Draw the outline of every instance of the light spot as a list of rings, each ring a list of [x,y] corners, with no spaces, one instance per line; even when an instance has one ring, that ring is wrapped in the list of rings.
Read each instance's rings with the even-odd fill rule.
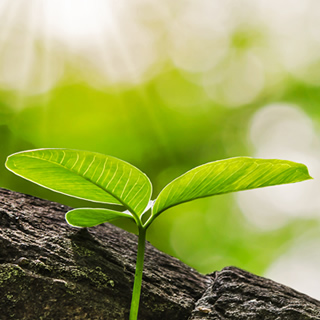
[[[309,240],[301,239],[297,239],[290,249],[274,262],[269,268],[265,274],[266,277],[279,282],[308,295],[316,299],[320,299],[319,285],[320,279],[320,271],[319,267],[320,263],[319,245],[320,245],[319,239]]]
[[[245,216],[249,222],[262,229],[275,229],[283,226],[293,219],[298,218],[311,218],[315,217],[320,218],[320,200],[317,193],[320,188],[320,167],[318,160],[320,156],[320,141],[315,131],[311,120],[298,106],[288,104],[280,103],[266,106],[258,111],[253,117],[251,123],[248,138],[253,147],[253,155],[258,158],[277,158],[299,162],[307,165],[310,173],[314,180],[301,183],[258,189],[239,193],[235,195],[239,206]]]

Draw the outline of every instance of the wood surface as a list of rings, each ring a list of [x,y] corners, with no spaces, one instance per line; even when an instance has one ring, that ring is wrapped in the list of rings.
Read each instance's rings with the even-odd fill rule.
[[[138,237],[110,224],[106,224],[88,229],[71,228],[65,221],[64,215],[70,208],[60,204],[0,188],[0,320],[66,319],[117,320],[128,319],[134,273]],[[184,320],[217,319],[221,320],[238,319],[248,320],[265,319],[285,320],[320,319],[320,302],[277,283],[234,267],[228,267],[209,275],[202,275],[178,260],[161,252],[147,242],[139,318],[140,320],[175,319]]]

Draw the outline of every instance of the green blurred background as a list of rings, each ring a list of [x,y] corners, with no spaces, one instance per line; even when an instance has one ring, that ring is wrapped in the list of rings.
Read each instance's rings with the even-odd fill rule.
[[[210,161],[237,156],[279,158],[301,162],[307,165],[314,180],[294,185],[281,186],[198,200],[175,207],[162,214],[150,228],[148,240],[159,249],[176,257],[203,273],[209,273],[229,265],[234,265],[279,281],[319,299],[320,229],[319,213],[320,141],[319,131],[320,119],[320,3],[315,0],[296,1],[254,0],[237,1],[199,0],[157,1],[153,0],[112,1],[108,0],[81,1],[69,0],[1,0],[0,5],[0,163],[0,186],[77,207],[83,206],[85,202],[50,192],[13,175],[4,168],[5,158],[12,153],[28,149],[54,147],[90,150],[118,157],[135,165],[149,176],[154,185],[153,199],[168,182],[191,168]],[[117,225],[135,233],[134,226],[117,221]]]

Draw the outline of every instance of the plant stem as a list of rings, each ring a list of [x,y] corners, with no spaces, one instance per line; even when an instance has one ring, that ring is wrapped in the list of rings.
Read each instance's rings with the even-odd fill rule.
[[[141,289],[142,282],[143,266],[144,260],[145,246],[146,234],[146,230],[143,226],[139,226],[139,231],[138,246],[137,255],[136,266],[134,282],[131,304],[129,320],[137,320],[139,305]]]

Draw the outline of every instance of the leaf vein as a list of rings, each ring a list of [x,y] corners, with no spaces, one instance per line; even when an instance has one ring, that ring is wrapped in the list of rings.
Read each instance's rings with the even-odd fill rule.
[[[96,157],[95,155],[92,161],[87,168],[83,174],[84,176],[86,174],[91,167],[94,162],[96,158]]]
[[[98,183],[98,182],[101,178],[102,177],[105,170],[106,164],[107,163],[109,158],[106,158],[105,162],[104,163],[103,168],[100,174],[98,179],[97,179],[96,183]]]
[[[117,163],[115,172],[114,173],[111,179],[110,179],[108,183],[105,187],[106,190],[114,178],[118,170],[118,163]]]
[[[120,197],[122,198],[126,188],[128,184],[131,177],[132,171],[132,169],[130,169],[129,175],[126,183],[123,189]]]
[[[112,188],[112,192],[114,192],[116,188],[121,181],[121,180],[125,173],[125,172],[124,170],[121,176],[118,180],[113,189]]]
[[[79,155],[77,152],[77,155],[76,153],[77,157],[75,162],[71,168],[70,169],[70,170],[74,170],[73,169],[76,165],[79,160]]]
[[[140,181],[140,176],[138,176],[138,178],[136,182],[132,187],[123,200],[124,202],[126,200],[129,195],[138,183],[139,179]]]
[[[147,183],[145,182],[139,189],[132,198],[133,198],[134,200],[137,195],[145,185]],[[140,202],[139,200],[138,204],[135,205],[134,210],[136,210],[136,209],[144,199],[144,197],[141,197]]]
[[[63,156],[60,162],[58,163],[62,164],[64,160],[66,155],[64,150],[62,150]]]

